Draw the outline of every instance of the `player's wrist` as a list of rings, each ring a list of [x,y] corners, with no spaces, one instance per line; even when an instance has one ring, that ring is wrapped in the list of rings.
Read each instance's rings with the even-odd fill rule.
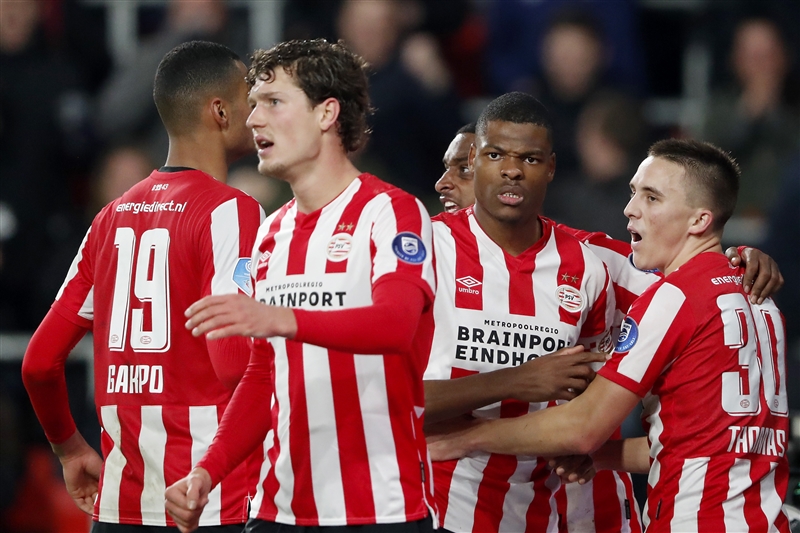
[[[91,449],[91,448],[79,432],[76,430],[73,434],[64,441],[60,443],[50,443],[51,448],[57,457],[61,460],[80,455]]]

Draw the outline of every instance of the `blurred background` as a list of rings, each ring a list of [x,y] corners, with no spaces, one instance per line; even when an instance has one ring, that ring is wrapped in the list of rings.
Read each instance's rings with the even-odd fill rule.
[[[800,97],[800,5],[791,0],[0,0],[0,532],[85,532],[87,521],[64,491],[60,469],[33,414],[20,379],[20,362],[29,338],[50,306],[93,215],[165,160],[168,143],[151,97],[153,75],[162,56],[175,45],[190,39],[214,40],[232,47],[247,63],[252,50],[294,38],[342,39],[370,63],[373,136],[366,148],[354,156],[358,166],[419,196],[434,214],[440,210],[433,186],[442,172],[442,156],[459,126],[476,119],[485,103],[501,93],[519,89],[534,94],[552,111],[556,124],[557,173],[546,200],[546,214],[570,225],[628,240],[623,208],[628,198],[628,182],[651,142],[666,137],[695,137],[713,142],[731,152],[743,169],[737,213],[726,228],[725,243],[757,246],[776,258],[787,281],[777,300],[786,317],[789,336],[789,393],[794,416],[791,487],[797,487],[800,433]],[[83,434],[96,445],[100,436],[92,402],[91,339],[84,339],[71,356],[67,366],[73,413]],[[238,163],[228,182],[254,195],[269,212],[291,197],[286,185],[257,175],[254,158]]]

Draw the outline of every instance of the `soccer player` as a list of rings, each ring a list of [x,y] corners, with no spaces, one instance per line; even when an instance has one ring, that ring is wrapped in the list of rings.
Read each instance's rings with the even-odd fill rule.
[[[735,206],[740,169],[728,154],[710,144],[689,140],[665,140],[654,144],[631,181],[632,198],[625,210],[632,238],[633,260],[642,268],[657,269],[666,276],[649,288],[635,301],[623,323],[614,354],[583,394],[565,405],[513,419],[477,424],[431,445],[440,458],[459,456],[473,449],[516,454],[596,454],[597,465],[650,473],[645,522],[648,532],[721,531],[755,530],[788,532],[788,521],[781,508],[788,481],[788,409],[785,372],[785,328],[781,314],[770,298],[754,305],[742,288],[743,268],[732,268],[722,253],[720,242],[724,226]],[[649,437],[603,443],[641,398]]]
[[[451,213],[468,206],[474,204],[475,199],[473,187],[473,172],[469,165],[469,152],[475,138],[475,123],[469,123],[459,129],[445,152],[443,159],[445,171],[435,185],[435,189],[440,195],[439,199],[445,211]]]
[[[426,375],[426,420],[429,429],[440,420],[472,412],[479,417],[510,417],[545,408],[549,400],[573,398],[594,375],[589,363],[605,361],[604,354],[584,353],[583,348],[549,356],[560,349],[581,343],[589,347],[610,349],[614,306],[610,283],[603,263],[575,238],[554,227],[552,222],[539,216],[546,189],[556,170],[548,111],[532,97],[522,93],[510,93],[493,100],[479,118],[468,164],[474,172],[475,206],[452,214],[446,213],[433,218],[438,290],[434,309],[435,331]],[[518,458],[481,454],[457,462],[434,463],[437,501],[447,531],[556,531],[559,525],[553,495],[559,484],[542,458]],[[630,480],[613,479],[608,497],[615,508],[621,508],[617,493],[631,493]],[[627,519],[617,509],[616,530],[626,530]]]
[[[585,533],[621,531],[626,520],[633,520],[632,530],[639,530],[637,511],[631,490],[629,477],[623,473],[604,470],[599,473],[586,485],[564,484],[555,494],[562,530]],[[637,269],[629,259],[631,252],[630,244],[612,239],[602,233],[591,233],[558,224],[559,228],[575,236],[587,245],[607,266],[614,289],[616,304],[614,325],[617,330],[626,312],[634,300],[650,285],[662,277],[658,272],[650,272]],[[457,132],[443,159],[445,171],[435,186],[446,212],[454,212],[474,204],[473,173],[468,161],[470,147],[475,141],[475,124],[468,124]],[[443,417],[468,413],[471,409],[499,400],[509,400],[513,398],[510,392],[514,383],[524,383],[530,390],[539,383],[554,384],[553,376],[537,366],[538,362],[512,370],[518,373],[512,377],[507,369],[496,376],[505,375],[503,380],[494,379],[489,383],[473,383],[471,387],[463,380],[454,380],[452,393],[473,396],[469,401],[441,416]],[[752,287],[751,297],[755,303],[781,286],[782,279],[774,260],[754,248],[741,249],[742,256],[748,259],[744,282],[746,287]],[[425,421],[433,421],[439,416],[429,400]],[[741,261],[736,248],[730,248],[727,255],[737,264]],[[540,397],[546,400],[557,399],[558,393],[570,395],[569,391],[551,389],[556,395]],[[444,496],[439,493],[440,511],[447,508],[443,503]],[[444,293],[446,289],[441,285],[437,291]],[[618,495],[618,488],[625,488]]]
[[[368,174],[360,173],[346,156],[366,141],[366,114],[369,108],[365,62],[342,45],[317,40],[288,42],[255,53],[250,72],[252,112],[249,121],[258,149],[260,173],[288,181],[296,197],[263,222],[253,252],[255,298],[209,297],[195,304],[187,311],[187,326],[196,335],[217,338],[233,335],[255,336],[250,363],[207,454],[187,477],[166,490],[167,507],[183,531],[191,530],[210,490],[254,448],[263,444],[267,452],[246,531],[302,531],[330,526],[358,526],[361,532],[432,530],[433,487],[422,424],[424,401],[422,377],[431,335],[434,281],[430,221],[422,204],[412,196]]]
[[[165,164],[96,215],[51,309],[32,338],[23,360],[22,376],[37,415],[63,467],[67,489],[80,508],[94,516],[93,533],[149,531],[175,525],[164,510],[163,492],[198,461],[211,441],[223,412],[250,356],[246,340],[207,341],[193,336],[183,327],[185,307],[206,294],[252,293],[249,275],[249,254],[264,213],[254,199],[225,184],[228,164],[255,149],[246,124],[248,113],[246,68],[234,52],[218,44],[196,41],[178,46],[164,56],[155,74],[153,97],[169,137],[169,153]],[[102,430],[101,445],[105,463],[78,432],[70,413],[63,366],[72,347],[91,329],[94,341],[94,398]],[[256,471],[249,476],[244,463],[233,470],[212,495],[200,522],[206,531],[240,531],[245,518],[249,487],[255,484]]]

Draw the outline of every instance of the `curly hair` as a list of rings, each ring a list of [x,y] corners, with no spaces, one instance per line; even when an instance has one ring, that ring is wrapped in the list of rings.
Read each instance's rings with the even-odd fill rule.
[[[313,40],[292,40],[281,43],[267,50],[259,49],[254,52],[248,74],[248,82],[253,85],[260,80],[269,82],[274,76],[274,70],[279,66],[292,77],[314,107],[328,98],[335,98],[340,103],[340,111],[337,124],[337,131],[347,152],[355,151],[364,145],[370,133],[367,123],[367,117],[372,111],[369,96],[365,61],[359,56],[348,50],[342,42],[330,43],[322,38]]]

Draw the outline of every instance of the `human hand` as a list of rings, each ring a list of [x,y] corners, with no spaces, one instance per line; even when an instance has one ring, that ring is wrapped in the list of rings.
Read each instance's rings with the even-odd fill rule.
[[[562,456],[554,458],[549,461],[549,465],[561,479],[562,483],[568,483],[577,482],[582,485],[591,480],[596,474],[596,470],[591,456],[587,455],[570,455],[568,456]]]
[[[442,57],[437,43],[434,37],[426,33],[417,33],[410,36],[402,43],[400,54],[401,60],[406,69],[429,91],[435,94],[441,94],[448,90],[451,84],[451,76],[445,61]]]
[[[608,356],[603,353],[587,352],[581,345],[562,349],[554,353],[531,360],[517,367],[504,369],[510,392],[510,398],[529,403],[557,400],[571,400],[581,393],[595,377],[595,372],[590,363],[604,363]]]
[[[486,421],[474,418],[470,414],[435,423],[426,427],[425,431],[429,452],[433,461],[442,461],[462,458],[472,451],[469,445],[469,432]]]
[[[168,513],[172,517],[181,533],[188,533],[197,529],[201,513],[209,500],[208,495],[212,488],[212,481],[209,473],[201,467],[196,467],[189,474],[166,489],[165,494],[165,506]]]
[[[724,252],[733,266],[739,266],[743,260],[745,264],[745,272],[742,282],[745,292],[749,293],[751,303],[760,304],[768,297],[780,290],[784,283],[784,279],[775,261],[770,256],[755,248],[745,247],[740,257],[737,247],[730,247]]]
[[[218,296],[208,296],[192,304],[184,314],[189,318],[185,325],[195,337],[206,334],[207,339],[212,340],[236,335],[261,338],[277,336],[293,338],[297,330],[297,326],[293,311],[289,308],[264,305],[242,294],[233,294]]]
[[[81,510],[92,516],[94,503],[97,496],[99,480],[103,462],[100,456],[84,439],[77,431],[62,444],[52,446],[61,463],[67,491]]]

